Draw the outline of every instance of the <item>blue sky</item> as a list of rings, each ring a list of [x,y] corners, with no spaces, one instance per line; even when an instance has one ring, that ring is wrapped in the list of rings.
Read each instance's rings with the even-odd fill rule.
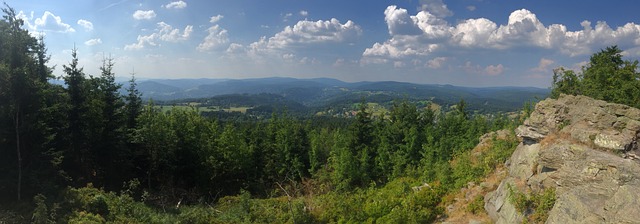
[[[75,43],[82,66],[88,74],[97,75],[102,58],[109,55],[114,58],[116,75],[125,77],[134,71],[137,77],[150,78],[230,78],[287,77],[307,78],[326,77],[349,81],[378,81],[385,80],[468,86],[550,86],[554,68],[580,69],[592,53],[611,45],[618,45],[624,52],[626,59],[633,60],[640,58],[640,17],[637,12],[640,2],[631,0],[620,1],[484,0],[420,0],[386,1],[354,0],[345,1],[325,0],[319,1],[297,0],[213,0],[151,1],[129,0],[76,0],[60,1],[6,0],[7,4],[16,9],[33,35],[44,35],[57,75],[62,75],[60,68],[71,60],[70,52]]]

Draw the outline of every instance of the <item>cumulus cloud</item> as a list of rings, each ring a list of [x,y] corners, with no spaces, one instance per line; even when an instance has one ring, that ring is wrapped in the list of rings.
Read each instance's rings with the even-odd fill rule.
[[[137,43],[136,43],[125,45],[124,50],[138,50],[142,49],[146,46],[159,46],[156,42],[156,37],[157,35],[155,33],[150,35],[145,36],[141,35],[138,35],[137,39]]]
[[[443,3],[443,0],[422,0],[420,1],[421,5],[421,10],[423,11],[427,11],[439,17],[445,17],[452,16],[453,12],[448,9],[447,5]]]
[[[460,20],[456,25],[452,25],[442,18],[452,14],[441,1],[423,1],[423,10],[411,16],[406,10],[393,5],[388,7],[384,12],[390,38],[382,43],[379,42],[364,50],[361,61],[386,63],[390,60],[372,60],[373,58],[380,59],[392,59],[422,57],[429,57],[445,50],[471,51],[478,49],[484,49],[498,51],[516,48],[536,48],[554,51],[571,56],[587,55],[596,50],[606,46],[618,45],[624,48],[632,48],[640,47],[640,25],[630,23],[614,28],[610,27],[606,22],[598,21],[594,27],[590,21],[581,22],[582,30],[569,31],[565,25],[559,24],[544,25],[533,12],[525,9],[515,10],[509,15],[507,23],[500,25],[486,18],[475,18]],[[489,69],[493,73],[499,71],[499,65]]]
[[[476,6],[470,5],[465,8],[469,11],[475,11],[476,10]]]
[[[442,46],[438,44],[423,43],[417,44],[415,38],[407,37],[395,37],[381,44],[376,42],[371,48],[366,48],[362,56],[367,57],[372,57],[393,58],[395,59],[400,58],[404,58],[418,56],[426,56],[438,50]]]
[[[417,35],[421,33],[417,25],[412,19],[409,15],[406,9],[397,8],[394,4],[394,6],[389,6],[384,12],[385,16],[385,20],[387,24],[389,33],[391,35]]]
[[[305,17],[309,16],[308,15],[308,11],[302,10],[298,13],[302,16]]]
[[[164,22],[158,22],[154,33],[147,35],[138,35],[137,39],[137,43],[125,45],[124,50],[138,50],[143,48],[146,46],[159,46],[158,41],[173,42],[177,42],[187,40],[190,36],[193,31],[193,26],[188,25],[182,30],[175,28],[168,24]]]
[[[93,45],[101,44],[102,42],[100,38],[96,38],[98,39],[91,39],[87,41],[84,42],[85,45],[90,46],[95,46]]]
[[[47,32],[70,33],[76,31],[68,24],[64,23],[60,17],[46,10],[42,16],[34,19],[34,12],[32,11],[28,17],[22,10],[16,16],[24,21],[25,24],[32,33],[36,33],[43,34],[42,32]]]
[[[362,33],[362,28],[350,20],[344,23],[334,18],[330,20],[306,21],[299,21],[293,26],[288,26],[282,31],[269,38],[263,37],[260,40],[250,44],[247,48],[248,53],[253,56],[275,53],[282,51],[292,51],[298,48],[308,47],[319,44],[334,43],[351,43],[357,39]]]
[[[86,31],[90,31],[93,30],[93,24],[89,21],[82,19],[81,19],[77,21],[77,24],[83,27]]]
[[[190,35],[193,31],[193,26],[189,25],[187,25],[182,31],[179,29],[175,29],[170,25],[163,22],[161,22],[157,23],[157,27],[158,25],[157,33],[160,40],[171,42],[176,42],[186,40],[190,37]]]
[[[229,42],[228,35],[228,31],[222,28],[217,24],[215,24],[223,18],[222,14],[210,17],[210,23],[215,23],[211,27],[207,29],[208,35],[204,38],[203,42],[199,44],[196,48],[197,50],[202,52],[221,47],[225,45]]]
[[[283,30],[269,37],[265,36],[261,37],[256,41],[246,45],[235,43],[230,43],[226,50],[225,58],[234,59],[247,59],[256,64],[262,65],[266,65],[270,63],[279,63],[317,65],[328,61],[315,57],[311,53],[319,50],[333,47],[348,46],[354,43],[362,34],[362,30],[360,26],[349,20],[343,23],[333,17],[331,20],[323,20],[311,21],[305,20],[299,21],[294,25],[285,27]],[[335,63],[335,67],[343,64],[344,60],[341,62]],[[350,61],[351,64],[357,64],[357,62]]]
[[[164,8],[171,9],[181,9],[187,7],[187,3],[183,1],[175,1],[163,6]]]
[[[140,10],[136,10],[132,16],[134,19],[139,20],[148,20],[152,19],[156,17],[156,13],[152,10],[144,11]]]
[[[322,43],[323,42],[347,42],[355,40],[359,36],[361,35],[362,31],[360,27],[350,20],[343,24],[338,19],[333,18],[330,20],[324,21],[320,20],[316,21],[300,21],[292,27],[290,26],[285,27],[284,30],[269,39],[269,45],[275,47],[282,47],[295,44]]]

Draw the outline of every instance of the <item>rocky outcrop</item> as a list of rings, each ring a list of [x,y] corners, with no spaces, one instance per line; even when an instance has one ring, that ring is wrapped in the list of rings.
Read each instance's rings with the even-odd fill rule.
[[[526,215],[517,211],[510,200],[509,187],[524,192],[539,192],[544,189],[554,188],[556,193],[556,203],[549,213],[547,223],[640,223],[640,162],[637,156],[637,136],[640,129],[640,110],[623,105],[610,103],[581,96],[562,95],[559,99],[547,99],[538,103],[531,115],[524,123],[516,129],[516,134],[523,140],[506,163],[508,174],[495,191],[491,192],[485,196],[485,209],[495,223],[520,223]]]

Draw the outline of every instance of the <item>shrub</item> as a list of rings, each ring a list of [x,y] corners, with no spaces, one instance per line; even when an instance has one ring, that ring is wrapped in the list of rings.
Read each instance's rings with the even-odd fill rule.
[[[517,211],[522,213],[526,216],[524,222],[543,223],[548,219],[548,213],[553,207],[555,203],[556,199],[555,189],[549,188],[537,193],[533,192],[527,195],[516,190],[510,185],[508,185],[509,193],[509,199],[514,205]]]
[[[479,214],[479,213],[484,211],[484,197],[483,195],[479,195],[474,198],[474,199],[468,206],[466,210],[471,213],[475,214]]]

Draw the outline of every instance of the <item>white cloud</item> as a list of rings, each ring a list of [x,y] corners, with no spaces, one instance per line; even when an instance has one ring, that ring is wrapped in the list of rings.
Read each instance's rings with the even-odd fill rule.
[[[300,21],[292,27],[290,26],[285,27],[284,30],[269,39],[269,46],[282,47],[290,45],[301,44],[331,42],[347,42],[355,40],[359,36],[361,35],[362,31],[360,27],[350,20],[343,24],[338,20],[334,18],[330,20],[324,21],[320,20],[316,21]]]
[[[295,55],[291,53],[287,53],[285,54],[284,54],[280,57],[286,62],[291,62],[295,59]]]
[[[302,16],[305,17],[309,16],[308,15],[308,11],[302,10],[298,13]]]
[[[384,12],[390,38],[382,43],[375,43],[363,52],[361,62],[376,62],[386,63],[400,58],[411,59],[417,57],[437,56],[445,50],[470,51],[478,49],[486,49],[492,51],[499,51],[516,48],[535,48],[558,52],[570,56],[588,55],[598,49],[612,45],[617,45],[622,48],[631,49],[640,47],[640,25],[629,23],[612,29],[606,22],[597,22],[594,28],[589,21],[581,22],[582,30],[569,31],[565,25],[559,24],[544,25],[535,14],[525,9],[516,10],[509,15],[507,24],[499,25],[487,18],[473,18],[459,21],[456,25],[452,25],[442,18],[452,14],[440,0],[433,1],[422,1],[424,10],[412,15],[406,10],[393,5],[388,7]],[[489,69],[493,73],[500,70],[498,65]],[[394,60],[369,60],[373,58]]]
[[[538,67],[532,69],[532,71],[537,72],[546,72],[550,70],[550,66],[555,63],[553,60],[544,58],[541,58],[539,63]]]
[[[77,24],[83,27],[86,31],[90,31],[93,30],[93,24],[89,21],[82,19],[81,19],[77,21]]]
[[[189,38],[193,30],[193,26],[189,25],[186,26],[182,32],[180,29],[175,29],[170,25],[163,22],[158,22],[160,23],[157,23],[159,29],[157,30],[158,38],[161,40],[169,42],[176,42],[186,40]]]
[[[95,46],[93,45],[101,44],[102,42],[100,38],[96,38],[98,39],[91,39],[87,41],[84,42],[85,45],[90,46]]]
[[[640,57],[640,46],[638,47],[630,48],[623,51],[621,54],[626,57]]]
[[[305,21],[299,21],[293,26],[288,26],[282,31],[269,38],[263,37],[258,41],[250,44],[247,50],[250,56],[255,56],[276,53],[280,51],[294,51],[300,48],[310,47],[318,44],[337,43],[351,43],[357,39],[362,33],[361,27],[349,20],[343,24],[339,20],[332,18],[331,20]]]
[[[156,13],[152,10],[144,11],[140,10],[136,10],[132,16],[132,17],[137,20],[148,20],[152,19],[156,17]]]
[[[172,2],[168,4],[163,6],[164,8],[171,9],[181,9],[187,7],[187,3],[181,0],[179,1]]]
[[[137,43],[136,43],[125,45],[124,50],[139,50],[145,47],[145,45],[154,46],[158,46],[158,45],[155,41],[157,34],[153,33],[155,34],[148,35],[146,36],[138,35],[137,39]]]
[[[428,61],[427,60],[427,65],[429,68],[436,69],[441,68],[443,65],[447,60],[447,58],[445,57],[437,57]]]
[[[497,64],[499,65],[491,65],[487,66],[484,70],[486,75],[494,76],[502,74],[504,72],[504,68],[502,64]]]
[[[22,19],[32,33],[43,34],[43,32],[47,32],[70,33],[76,31],[70,25],[63,22],[61,18],[46,10],[41,17],[37,18],[33,21],[34,17],[34,12],[31,12],[29,17],[22,11],[20,11],[17,16],[18,18]]]
[[[503,65],[502,64],[494,65],[489,65],[485,67],[484,68],[479,65],[474,65],[469,61],[467,61],[462,67],[467,73],[472,74],[477,74],[484,75],[495,76],[499,75],[503,73],[505,69]]]
[[[365,49],[363,56],[366,57],[372,57],[395,58],[393,59],[410,57],[419,56],[427,56],[441,48],[441,45],[437,44],[432,44],[424,42],[417,42],[415,38],[404,36],[399,36],[391,39],[382,44],[376,43],[370,48]]]
[[[228,35],[228,31],[219,27],[220,26],[216,24],[211,27],[207,30],[209,34],[204,38],[203,42],[198,45],[197,48],[198,51],[207,51],[217,47],[222,46],[228,43],[229,42]]]
[[[393,66],[395,68],[402,68],[406,66],[406,63],[402,61],[394,61]]]
[[[407,9],[396,8],[398,7],[394,5],[389,7],[384,11],[385,17],[385,21],[387,22],[388,30],[390,35],[417,35],[421,33],[420,29],[418,28],[416,23],[412,19],[409,15]]]
[[[486,46],[490,43],[491,35],[497,28],[497,25],[493,22],[489,20],[484,18],[478,19],[468,19],[461,23],[456,26],[452,33],[452,41],[456,45],[464,47],[471,47]]]
[[[311,59],[307,57],[302,57],[304,58],[300,59],[298,63],[301,64],[308,64],[317,65],[322,63],[316,58],[311,58]]]
[[[164,22],[158,22],[154,33],[147,35],[138,35],[137,39],[137,43],[125,45],[124,50],[138,50],[143,48],[146,46],[160,46],[159,41],[172,42],[176,42],[188,40],[193,30],[193,26],[187,25],[182,31],[179,29],[175,29],[170,25]]]
[[[448,9],[447,5],[443,3],[443,0],[421,0],[421,10],[430,12],[430,13],[442,18],[443,17],[453,16],[453,12]]]
[[[287,22],[290,17],[294,15],[291,13],[287,13],[283,15],[283,21],[286,22]]]
[[[465,8],[469,11],[475,11],[476,10],[476,6],[470,5]]]
[[[230,55],[234,55],[242,53],[246,53],[245,47],[243,45],[235,43],[231,43],[228,48],[227,47],[226,53]]]
[[[208,35],[204,38],[203,42],[199,44],[196,48],[197,50],[202,52],[221,47],[225,46],[229,42],[228,33],[226,29],[221,28],[218,24],[214,24],[214,25],[207,29]],[[224,17],[222,15],[218,15],[210,17],[210,23],[216,23]]]
[[[225,17],[221,15],[218,15],[210,17],[210,21],[208,22],[212,23],[216,23],[222,19],[223,18]]]

